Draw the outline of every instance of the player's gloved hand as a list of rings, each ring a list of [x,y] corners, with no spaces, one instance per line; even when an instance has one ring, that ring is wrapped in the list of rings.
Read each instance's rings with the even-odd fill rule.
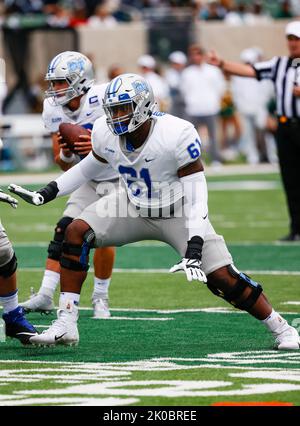
[[[37,206],[40,205],[44,204],[44,197],[39,193],[35,191],[31,191],[18,185],[14,184],[10,184],[8,187],[9,191],[16,194],[29,203]]]
[[[207,279],[205,274],[201,269],[201,261],[197,259],[192,259],[182,258],[180,262],[174,265],[169,271],[170,272],[175,273],[173,272],[184,271],[186,274],[187,280],[191,282],[193,280],[197,280],[206,283]]]
[[[181,259],[182,260],[175,265],[168,271],[172,273],[180,271],[185,271],[186,275],[188,281],[197,280],[206,283],[207,279],[205,274],[201,268],[201,261],[202,247],[204,242],[202,238],[198,236],[194,236],[188,242],[188,246],[185,255],[185,257]]]
[[[5,193],[0,189],[0,201],[8,203],[14,208],[17,208],[18,204],[18,200],[17,200],[9,195]]]

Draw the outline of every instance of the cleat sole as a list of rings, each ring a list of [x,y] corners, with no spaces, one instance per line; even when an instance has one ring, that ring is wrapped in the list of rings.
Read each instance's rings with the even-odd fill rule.
[[[51,310],[42,310],[38,309],[34,310],[33,309],[25,308],[23,307],[25,313],[33,313],[38,312],[36,313],[41,313],[41,315],[48,315],[53,314],[54,310],[55,309]]]

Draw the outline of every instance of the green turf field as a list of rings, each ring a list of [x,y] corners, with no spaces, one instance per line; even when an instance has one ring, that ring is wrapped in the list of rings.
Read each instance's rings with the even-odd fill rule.
[[[91,270],[82,292],[79,328],[81,340],[78,347],[26,348],[11,340],[0,344],[0,405],[168,405],[172,406],[195,405],[209,405],[222,402],[277,401],[300,405],[300,355],[298,351],[280,352],[272,350],[273,339],[258,321],[244,313],[240,313],[208,291],[205,285],[187,282],[182,274],[172,275],[166,272],[179,258],[173,250],[158,242],[143,242],[118,249],[110,296],[112,318],[108,320],[93,320],[90,305],[93,277]],[[237,266],[262,284],[266,293],[276,309],[291,323],[300,329],[300,293],[299,289],[300,269],[300,243],[280,244],[275,241],[288,231],[288,220],[284,197],[277,174],[262,176],[215,177],[208,179],[211,190],[209,198],[211,219],[217,231],[224,235]],[[14,211],[7,206],[1,206],[1,218],[16,249],[19,261],[19,289],[20,300],[27,298],[31,287],[38,290],[43,270],[48,240],[52,237],[53,227],[61,214],[65,199],[38,208],[21,203],[18,210]],[[29,318],[41,331],[55,319],[55,315],[30,314]],[[57,305],[58,292],[55,299]]]

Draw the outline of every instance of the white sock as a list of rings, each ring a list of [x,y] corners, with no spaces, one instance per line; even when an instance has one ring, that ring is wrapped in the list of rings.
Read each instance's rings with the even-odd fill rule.
[[[59,303],[59,310],[64,312],[65,313],[70,314],[71,318],[77,320],[78,318],[78,309],[80,297],[80,294],[68,292],[63,292],[60,294]]]
[[[60,274],[56,272],[49,270],[46,269],[44,273],[43,279],[42,282],[41,287],[38,293],[42,294],[49,297],[50,297],[52,300],[57,286],[60,280]]]
[[[287,321],[279,315],[273,308],[271,313],[266,319],[261,321],[268,329],[270,331],[273,333],[280,334],[288,325]]]
[[[108,291],[111,280],[111,278],[105,279],[97,278],[95,275],[94,280],[94,289],[92,299],[103,298],[108,298]]]
[[[67,292],[61,292],[60,294],[59,305],[67,305],[68,301],[72,301],[75,306],[79,306],[80,296],[81,295],[77,293]]]
[[[3,313],[5,314],[11,311],[12,311],[18,307],[18,290],[13,291],[15,292],[8,293],[8,294],[4,296],[0,296],[0,305],[4,306],[3,307]]]

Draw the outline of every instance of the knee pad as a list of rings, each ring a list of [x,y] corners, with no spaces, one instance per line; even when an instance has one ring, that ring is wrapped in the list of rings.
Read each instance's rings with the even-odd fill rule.
[[[91,248],[92,248],[95,237],[94,230],[90,229],[84,234],[83,241],[82,245],[77,244],[73,244],[65,242],[62,243],[62,250],[63,254],[60,260],[60,264],[63,268],[72,270],[81,271],[88,271],[89,267],[88,260],[88,256]],[[65,257],[64,254],[74,255],[75,256],[79,256],[79,261],[78,261]]]
[[[73,218],[69,217],[64,217],[60,219],[56,225],[54,237],[54,241],[59,242],[63,242],[66,229],[72,222],[73,220]]]
[[[238,309],[248,311],[253,307],[263,290],[261,285],[253,280],[245,274],[240,272],[232,265],[227,265],[228,272],[234,277],[238,279],[234,287],[230,289],[225,293],[209,283],[207,284],[209,289],[216,295],[224,299]],[[250,294],[247,295],[244,300],[238,301],[243,295],[246,288],[250,288],[251,290]]]
[[[13,256],[9,262],[2,266],[0,266],[0,276],[4,278],[8,278],[13,275],[17,268],[17,259],[14,252]]]
[[[0,233],[0,267],[3,266],[5,266],[12,258],[14,254],[14,251],[11,243],[5,233]]]
[[[73,218],[67,217],[62,217],[58,222],[55,229],[54,240],[53,240],[49,243],[48,250],[48,258],[51,259],[59,261],[62,254],[62,244],[64,239],[65,231],[67,227],[73,220]]]

